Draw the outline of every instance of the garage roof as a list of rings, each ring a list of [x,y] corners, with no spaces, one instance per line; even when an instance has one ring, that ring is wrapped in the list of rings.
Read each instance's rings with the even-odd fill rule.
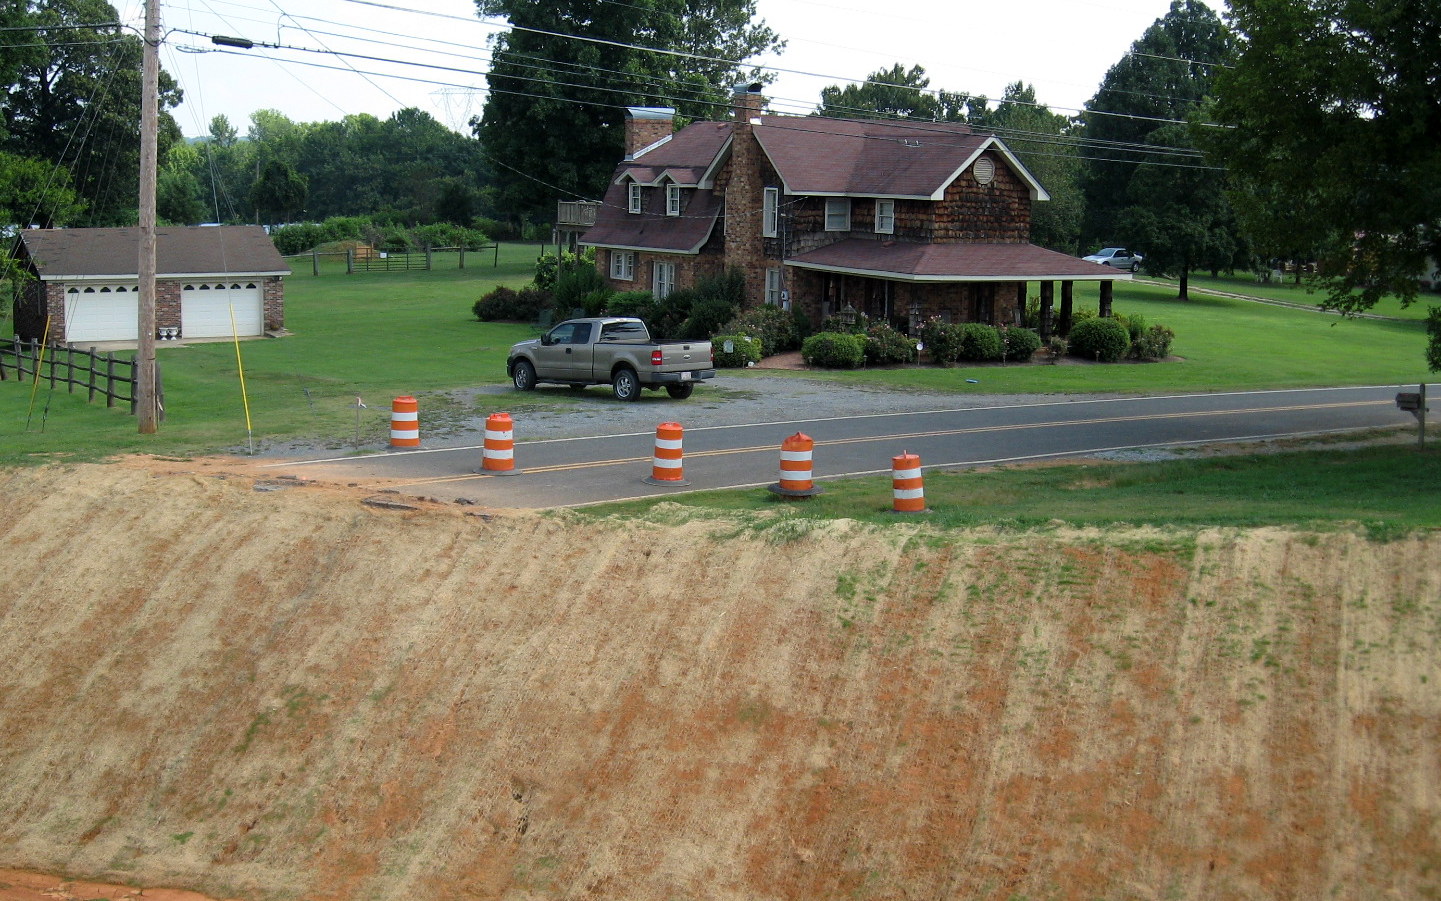
[[[156,229],[157,278],[209,275],[289,275],[291,271],[264,230],[258,226],[219,226],[211,227],[168,227]],[[140,235],[139,227],[115,228],[34,229],[21,232],[22,248],[44,282],[81,278],[138,278]]]

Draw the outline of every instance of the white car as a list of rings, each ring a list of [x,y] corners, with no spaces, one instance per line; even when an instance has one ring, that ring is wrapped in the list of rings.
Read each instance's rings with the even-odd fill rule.
[[[1103,248],[1094,254],[1083,257],[1085,261],[1093,262],[1134,273],[1139,267],[1143,259],[1142,255],[1131,252],[1124,248],[1116,247]]]

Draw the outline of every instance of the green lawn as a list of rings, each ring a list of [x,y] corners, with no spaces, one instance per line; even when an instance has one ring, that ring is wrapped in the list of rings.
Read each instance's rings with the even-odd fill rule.
[[[538,245],[502,245],[499,267],[485,254],[467,255],[467,269],[454,268],[454,259],[438,254],[434,271],[345,275],[342,262],[325,261],[321,276],[312,276],[309,258],[293,260],[295,273],[287,282],[287,338],[240,342],[245,394],[234,343],[158,346],[168,414],[157,435],[138,436],[134,417],[44,386],[0,381],[0,464],[60,459],[90,460],[130,452],[182,455],[247,448],[251,442],[320,441],[340,449],[352,447],[357,426],[357,397],[367,405],[358,415],[363,446],[384,447],[392,398],[403,395],[423,397],[428,416],[478,412],[457,409],[447,390],[505,382],[504,361],[509,345],[533,334],[528,324],[477,323],[470,310],[476,299],[497,284],[522,285],[530,280]],[[1211,296],[1177,301],[1171,288],[1123,283],[1116,288],[1115,309],[1173,327],[1178,336],[1172,350],[1181,361],[1155,364],[987,366],[945,369],[922,368],[803,374],[844,383],[892,385],[964,393],[1157,393],[1341,384],[1413,384],[1425,378],[1423,323],[1353,320]],[[1096,306],[1096,288],[1079,287],[1077,306]]]
[[[1238,275],[1213,277],[1192,273],[1189,282],[1190,288],[1212,290],[1258,297],[1283,302],[1316,306],[1326,299],[1324,293],[1312,291],[1304,282],[1299,285],[1289,279],[1283,283],[1257,283],[1253,277]],[[1398,318],[1424,320],[1429,306],[1441,305],[1441,294],[1422,292],[1413,303],[1404,308],[1396,298],[1385,298],[1368,312],[1378,315]],[[1162,282],[1172,286],[1176,285],[1176,279],[1164,279],[1141,276],[1144,280]]]
[[[1433,442],[1422,452],[1411,442],[1340,451],[1304,451],[1204,457],[1152,463],[1109,463],[926,472],[924,488],[929,513],[904,515],[945,527],[1035,528],[1057,521],[1076,528],[1139,525],[1191,528],[1219,526],[1294,526],[1325,529],[1357,524],[1375,538],[1391,538],[1413,529],[1441,529],[1441,451]],[[847,518],[873,522],[896,522],[902,515],[894,513],[889,476],[816,483],[824,489],[820,495],[806,500],[782,500],[762,489],[679,494],[669,500],[694,511],[776,511],[801,519]],[[587,516],[641,515],[653,506],[653,500],[587,507],[580,512]]]

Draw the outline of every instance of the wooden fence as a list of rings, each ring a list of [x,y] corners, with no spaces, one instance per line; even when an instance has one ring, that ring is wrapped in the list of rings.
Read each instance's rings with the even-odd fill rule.
[[[37,377],[53,390],[59,384],[66,384],[68,394],[83,388],[87,393],[87,400],[93,402],[97,395],[105,397],[107,407],[113,407],[117,401],[128,403],[132,414],[136,411],[135,360],[118,358],[112,353],[100,354],[93,350],[81,351],[61,345],[44,345],[39,340],[0,339],[0,381],[9,380],[29,381]],[[156,368],[157,389],[159,382],[159,365],[157,361]]]
[[[384,253],[365,247],[340,251],[326,251],[314,250],[284,257],[295,271],[308,258],[312,275],[320,276],[322,259],[344,261],[347,274],[358,272],[376,272],[430,270],[436,267],[435,254],[452,254],[457,258],[458,268],[465,269],[467,254],[473,258],[481,254],[491,258],[493,268],[498,267],[499,243],[492,243],[471,247],[437,247],[412,253]]]

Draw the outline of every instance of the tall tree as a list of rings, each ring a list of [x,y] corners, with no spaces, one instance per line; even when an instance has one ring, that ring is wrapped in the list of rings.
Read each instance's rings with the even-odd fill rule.
[[[931,121],[941,116],[941,107],[938,98],[928,91],[930,82],[923,67],[916,65],[907,70],[901,63],[897,63],[888,70],[880,70],[872,74],[860,85],[852,84],[843,87],[834,85],[823,88],[818,115],[836,118],[911,118]]]
[[[264,166],[260,176],[251,187],[250,198],[259,218],[268,224],[279,224],[292,220],[305,206],[307,195],[307,182],[284,161],[273,160]]]
[[[84,204],[72,189],[68,171],[47,161],[24,157],[0,151],[0,224],[7,225],[50,227],[66,225],[83,214]]]
[[[1417,296],[1417,278],[1441,261],[1441,7],[1431,0],[1231,0],[1231,22],[1241,41],[1236,67],[1217,76],[1217,101],[1208,113],[1221,128],[1202,129],[1202,141],[1215,158],[1227,166],[1237,184],[1238,205],[1257,241],[1278,254],[1304,248],[1319,258],[1319,284],[1327,291],[1327,305],[1347,313],[1368,309],[1388,293],[1409,303]]]
[[[482,116],[471,123],[491,160],[501,168],[500,204],[514,218],[549,219],[556,199],[599,197],[623,149],[622,115],[626,106],[663,105],[675,107],[682,118],[713,118],[728,105],[731,87],[747,74],[741,60],[783,46],[769,27],[755,21],[755,0],[636,0],[632,3],[597,3],[592,0],[554,0],[542,4],[525,0],[476,0],[480,15],[507,17],[512,30],[494,39],[488,98]]]
[[[1223,188],[1220,179],[1198,179],[1184,167],[1204,164],[1176,126],[1184,122],[1208,97],[1215,72],[1234,58],[1233,42],[1225,26],[1210,8],[1198,0],[1173,0],[1167,14],[1148,28],[1122,60],[1110,69],[1083,116],[1089,156],[1093,157],[1082,178],[1085,208],[1081,237],[1084,244],[1109,243],[1138,244],[1157,265],[1174,265],[1203,256],[1198,248],[1149,246],[1152,241],[1189,241],[1213,228],[1213,212]],[[1158,221],[1175,216],[1208,220],[1181,228],[1140,228],[1138,221]],[[1168,176],[1178,182],[1170,188],[1161,189]]]
[[[1002,138],[1046,189],[1051,199],[1032,207],[1031,241],[1041,246],[1067,253],[1077,253],[1083,203],[1079,183],[1081,166],[1072,137],[1077,125],[1068,117],[1055,113],[1037,102],[1034,86],[1016,82],[1008,85],[998,105],[984,115],[985,126]]]
[[[87,220],[78,224],[101,225],[129,224],[135,220],[138,193],[140,94],[142,43],[139,37],[121,28],[116,10],[104,0],[27,0],[22,20],[31,43],[19,57],[3,101],[5,149],[65,166],[73,175],[76,192],[88,203]],[[182,97],[172,78],[161,72],[161,153],[180,138],[180,129],[165,110],[178,104]]]

